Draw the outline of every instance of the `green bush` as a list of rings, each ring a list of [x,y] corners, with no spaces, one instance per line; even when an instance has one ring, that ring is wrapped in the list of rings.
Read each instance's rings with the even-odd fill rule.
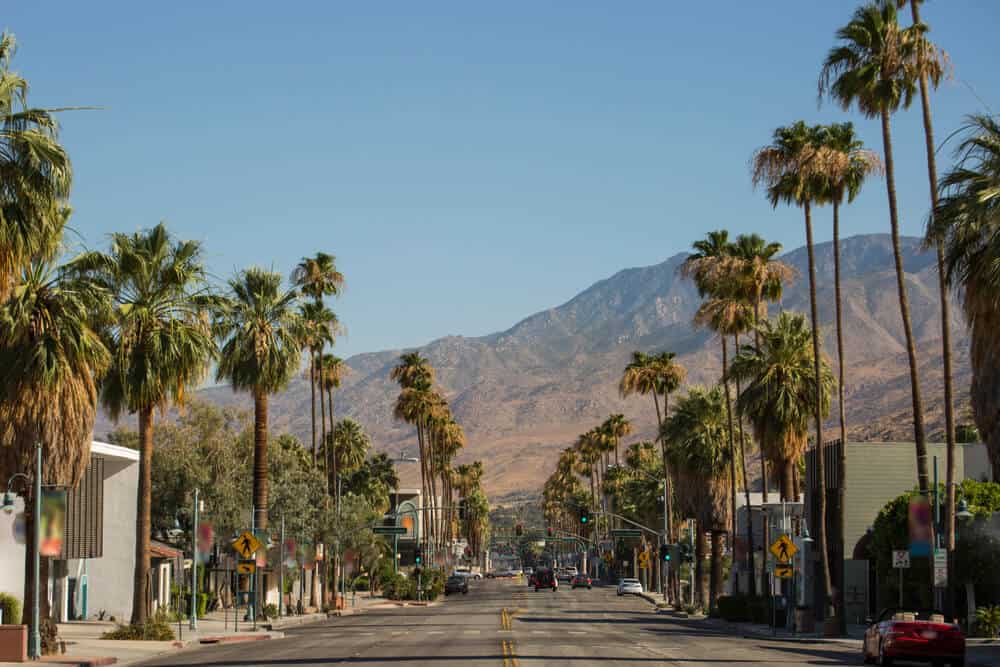
[[[120,625],[115,629],[102,634],[101,639],[116,640],[136,640],[171,641],[176,639],[167,614],[161,611],[148,620],[145,624],[136,624]]]
[[[3,624],[10,625],[16,625],[21,623],[21,618],[22,610],[19,598],[9,594],[0,592],[0,610],[2,610]]]
[[[263,614],[265,618],[270,619],[276,619],[278,616],[278,609],[277,605],[273,604],[266,604],[263,608]]]
[[[991,638],[995,638],[1000,630],[1000,606],[983,606],[976,609],[976,629],[979,636]]]
[[[369,589],[370,581],[368,577],[364,576],[360,576],[355,578],[352,584],[354,591],[366,591]]]
[[[724,620],[732,622],[751,622],[753,618],[749,595],[741,595],[723,596],[719,597],[717,604],[718,615]]]

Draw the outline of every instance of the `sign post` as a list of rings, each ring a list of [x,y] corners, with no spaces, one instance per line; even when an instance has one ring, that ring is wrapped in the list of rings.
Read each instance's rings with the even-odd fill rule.
[[[934,573],[934,586],[937,588],[943,588],[947,587],[948,574],[947,551],[943,548],[935,548],[934,553],[933,565]]]
[[[898,605],[901,609],[903,605],[903,570],[910,568],[910,551],[906,550],[893,550],[893,568],[899,569],[899,590]]]

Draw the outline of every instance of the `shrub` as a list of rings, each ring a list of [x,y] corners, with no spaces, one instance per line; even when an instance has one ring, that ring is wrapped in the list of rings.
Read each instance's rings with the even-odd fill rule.
[[[1000,606],[984,606],[976,608],[976,627],[977,633],[981,636],[991,638],[995,638],[1000,630]]]
[[[58,628],[55,622],[49,618],[41,618],[39,625],[39,631],[41,642],[41,650],[43,655],[55,655],[59,653]]]
[[[278,617],[278,609],[277,605],[273,604],[267,604],[263,606],[263,614],[265,618],[270,619],[274,619]]]
[[[175,637],[166,613],[161,611],[151,618],[144,624],[134,624],[120,625],[115,629],[102,634],[101,639],[116,640],[140,640],[163,641],[173,641]]]
[[[21,618],[22,610],[19,598],[5,593],[0,593],[0,611],[2,609],[3,623],[9,625],[16,625],[21,623]]]
[[[364,576],[360,576],[353,580],[353,591],[367,591],[369,587],[369,578]]]
[[[724,596],[719,597],[717,604],[718,615],[724,620],[732,622],[751,622],[753,619],[753,615],[749,596],[738,594],[740,595]]]

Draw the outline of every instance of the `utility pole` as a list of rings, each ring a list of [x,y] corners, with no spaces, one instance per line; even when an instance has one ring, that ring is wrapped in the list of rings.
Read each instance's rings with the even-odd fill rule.
[[[282,513],[281,520],[279,554],[279,594],[278,615],[280,619],[284,614],[284,581],[285,557],[284,553],[285,539],[285,521]]]

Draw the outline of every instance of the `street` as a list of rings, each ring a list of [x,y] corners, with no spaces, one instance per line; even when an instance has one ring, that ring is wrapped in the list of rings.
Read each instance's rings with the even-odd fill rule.
[[[613,587],[574,590],[562,585],[557,592],[534,590],[513,580],[490,580],[473,583],[469,595],[449,595],[441,605],[428,608],[384,608],[291,630],[284,639],[206,648],[174,654],[143,664],[150,665],[201,665],[216,666],[357,664],[384,667],[399,665],[541,666],[628,665],[860,665],[860,654],[855,644],[817,644],[745,639],[708,626],[705,622],[653,614],[651,604],[633,596],[617,597]]]

